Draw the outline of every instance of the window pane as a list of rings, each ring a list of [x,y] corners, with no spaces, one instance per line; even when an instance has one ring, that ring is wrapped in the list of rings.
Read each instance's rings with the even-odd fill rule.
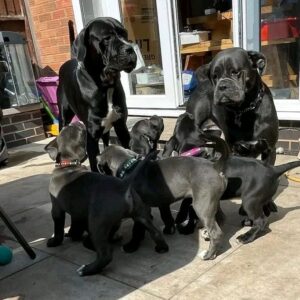
[[[300,46],[299,42],[300,28],[299,24],[300,8],[300,1],[294,0],[278,1],[266,0],[261,2],[261,45],[262,53],[267,57],[267,66],[263,80],[271,89],[274,99],[299,99],[299,60]]]
[[[140,50],[142,58],[142,62],[141,67],[137,69],[129,75],[129,77],[131,84],[131,94],[138,94],[142,95],[153,94],[165,94],[160,45],[156,1],[154,0],[120,0],[120,5],[123,19],[123,23],[128,32],[128,38],[138,45],[137,46]]]

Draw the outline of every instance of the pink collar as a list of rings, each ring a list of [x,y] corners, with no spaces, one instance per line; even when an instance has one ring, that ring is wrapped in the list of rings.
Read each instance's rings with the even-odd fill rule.
[[[195,147],[197,148],[193,148],[180,154],[180,156],[190,157],[191,156],[195,156],[199,154],[203,149],[200,147]]]

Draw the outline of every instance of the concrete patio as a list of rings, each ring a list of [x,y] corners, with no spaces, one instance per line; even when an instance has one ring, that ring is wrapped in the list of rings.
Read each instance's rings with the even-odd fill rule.
[[[135,253],[127,254],[121,251],[121,245],[129,239],[132,222],[126,219],[122,226],[123,240],[114,244],[114,259],[101,274],[89,277],[79,277],[76,272],[77,267],[93,261],[95,253],[86,249],[79,243],[71,242],[67,237],[62,246],[55,248],[46,248],[46,240],[53,234],[53,224],[50,213],[51,206],[47,188],[54,164],[43,150],[44,146],[50,139],[41,142],[16,148],[10,151],[10,160],[8,166],[0,170],[0,204],[9,215],[37,253],[36,260],[31,260],[0,220],[0,242],[12,247],[14,255],[11,263],[5,266],[0,266],[0,299],[18,296],[24,299],[150,299],[300,299],[300,225],[300,183],[288,181],[285,176],[282,177],[276,200],[279,212],[269,218],[270,232],[248,245],[241,245],[236,242],[236,236],[248,228],[240,228],[241,218],[238,214],[240,199],[222,202],[222,206],[227,218],[223,229],[225,236],[222,254],[212,261],[202,261],[198,255],[199,249],[207,248],[207,243],[201,238],[199,233],[187,236],[179,235],[165,236],[171,250],[165,254],[157,254],[154,250],[154,244],[147,234],[141,248]],[[297,159],[296,157],[282,155],[277,158],[277,164]],[[159,216],[154,212],[155,222],[162,227]],[[173,210],[175,215],[178,205],[174,205]]]

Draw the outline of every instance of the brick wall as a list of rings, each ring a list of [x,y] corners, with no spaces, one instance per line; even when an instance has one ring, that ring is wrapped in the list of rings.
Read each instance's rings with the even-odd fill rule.
[[[70,48],[68,26],[68,21],[72,19],[75,24],[72,4],[72,0],[29,0],[29,7],[32,19],[33,26],[32,30],[37,42],[37,47],[39,48],[41,64],[39,67],[48,69],[48,67],[57,73],[60,67],[66,60],[70,59]]]
[[[21,113],[14,115],[4,116],[2,122],[2,128],[5,140],[8,148],[10,148],[27,144],[41,140],[45,139],[45,134],[40,110],[32,111]]]

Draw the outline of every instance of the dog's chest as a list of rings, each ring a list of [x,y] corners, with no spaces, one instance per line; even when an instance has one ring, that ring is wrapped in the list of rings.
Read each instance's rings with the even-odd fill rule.
[[[113,96],[114,88],[108,88],[107,93],[107,106],[108,108],[106,117],[103,118],[101,124],[102,127],[104,127],[103,133],[107,133],[112,127],[114,122],[121,118],[121,113],[117,111],[115,107],[113,105]]]

